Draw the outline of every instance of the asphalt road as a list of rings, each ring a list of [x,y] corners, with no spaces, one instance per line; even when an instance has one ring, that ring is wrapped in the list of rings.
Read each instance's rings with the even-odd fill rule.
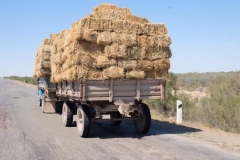
[[[192,139],[178,135],[178,134],[190,132],[198,132],[201,130],[161,122],[153,120],[151,130],[145,135],[140,135],[136,133],[132,122],[128,121],[123,122],[120,127],[110,126],[110,122],[93,123],[91,130],[91,136],[88,138],[82,138],[78,137],[75,123],[72,127],[65,128],[61,121],[61,115],[57,114],[43,114],[40,107],[38,107],[37,94],[36,88],[27,86],[8,80],[0,79],[0,159],[7,160],[17,159],[20,160],[33,159],[35,160],[40,159],[44,160],[55,159],[61,160],[74,159],[81,159],[85,160],[96,159],[108,160],[121,159],[127,160],[128,159],[146,160],[163,159],[189,159],[193,160],[198,159],[224,159],[228,160],[233,159],[240,159],[240,155]]]

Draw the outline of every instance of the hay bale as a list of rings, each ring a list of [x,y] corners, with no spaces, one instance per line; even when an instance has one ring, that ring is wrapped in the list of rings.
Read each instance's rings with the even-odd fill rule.
[[[168,32],[166,26],[163,24],[151,24],[154,26],[155,34],[158,35],[167,34]]]
[[[169,80],[169,74],[168,70],[151,70],[153,71],[146,72],[145,78],[163,78],[167,80]]]
[[[125,15],[131,14],[131,10],[127,8],[121,8],[117,6],[109,4],[100,4],[100,5],[96,7],[93,11],[92,16],[95,17],[102,19],[123,19],[127,16]]]
[[[127,8],[121,8],[115,5],[109,4],[101,4],[99,5],[95,8],[93,9],[93,13],[97,12],[112,11],[112,10],[121,11],[122,13],[123,14],[128,15],[126,14],[131,14],[131,10]]]
[[[156,46],[169,47],[171,43],[171,37],[170,39],[169,35],[165,34],[163,35],[161,35],[153,36],[153,41],[155,45]]]
[[[80,64],[85,67],[89,68],[93,67],[93,63],[94,64],[96,60],[93,58],[92,57],[90,54],[85,53],[81,53],[81,63],[77,63]]]
[[[151,47],[146,50],[146,56],[147,56],[149,60],[154,60],[166,58],[170,58],[172,55],[170,48],[168,47],[154,46],[156,47]]]
[[[137,35],[134,33],[128,34],[130,33],[119,33],[121,34],[117,34],[116,38],[116,42],[119,44],[124,44],[128,46],[132,46],[137,44]]]
[[[88,71],[88,69],[82,66],[78,65],[75,65],[73,66],[67,70],[65,71],[65,75],[64,80],[72,81],[76,81],[80,79],[81,78],[86,78]]]
[[[77,76],[76,74],[77,79],[84,78],[86,78],[88,74],[89,68],[83,66],[77,65],[76,68],[76,72]]]
[[[107,45],[105,48],[105,54],[109,56],[108,57],[116,59],[126,58],[127,57],[126,50],[126,46],[124,45],[120,45],[116,43],[115,43],[111,45]]]
[[[128,59],[135,59],[136,60],[140,58],[141,51],[139,47],[135,46],[128,46],[126,49],[126,54],[127,56],[123,58]]]
[[[119,33],[123,33],[124,31],[124,21],[120,20],[116,20],[114,21],[113,22],[113,26],[114,32]]]
[[[66,71],[73,67],[75,65],[77,65],[70,59],[66,59],[66,60],[62,65],[63,72],[64,71]]]
[[[103,72],[101,70],[93,69],[89,69],[87,74],[87,78],[100,79],[104,78],[103,77]]]
[[[81,29],[81,33],[79,35],[77,40],[79,41],[83,40],[87,41],[91,43],[97,43],[98,36],[98,32],[97,32],[92,29],[85,29],[81,28],[80,31]]]
[[[132,70],[132,71],[126,73],[126,78],[129,79],[144,79],[145,75],[145,72],[143,71]]]
[[[153,70],[153,66],[154,66],[153,62],[148,60],[139,60],[137,65],[137,69],[144,71],[149,71]]]
[[[118,60],[118,62],[117,66],[123,68],[125,69],[123,70],[132,70],[137,68],[137,61],[135,60]]]
[[[103,71],[103,78],[106,79],[119,79],[124,78],[124,69],[119,67],[113,66],[112,66],[108,68],[104,70]]]
[[[155,60],[154,63],[154,70],[158,71],[169,70],[170,68],[170,60],[168,58],[164,58],[164,59]]]
[[[167,80],[169,80],[169,76],[170,78],[168,70],[164,70],[162,71],[155,71],[155,73],[154,77],[157,78],[163,78]]]
[[[97,58],[96,57],[103,54],[104,50],[104,46],[90,43],[86,41],[78,41],[78,43],[79,45],[77,50],[80,52],[85,52],[83,53],[90,54],[93,58]]]
[[[56,53],[58,54],[52,54],[51,59],[51,64],[62,64],[62,56],[61,52]]]
[[[114,59],[108,58],[107,56],[103,55],[99,55],[96,59],[96,63],[94,63],[93,67],[96,68],[100,69],[104,69],[112,66],[116,66],[117,65],[117,61]]]
[[[117,34],[114,32],[107,31],[99,33],[99,35],[97,39],[97,44],[102,45],[111,45],[113,43],[117,42]]]
[[[48,60],[42,60],[40,63],[40,67],[43,68],[51,68],[50,61]]]
[[[101,32],[105,31],[109,31],[113,32],[114,30],[114,28],[113,21],[109,19],[100,19],[98,31],[102,31]]]
[[[144,23],[151,23],[145,18],[136,16],[131,14],[127,14],[124,19],[127,20],[128,20],[132,22],[142,23],[140,24]]]

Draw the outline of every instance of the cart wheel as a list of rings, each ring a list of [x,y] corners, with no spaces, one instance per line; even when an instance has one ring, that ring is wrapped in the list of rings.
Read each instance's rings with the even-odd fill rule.
[[[139,104],[140,114],[140,115],[135,118],[134,121],[134,125],[137,132],[138,133],[142,133],[140,134],[147,133],[149,131],[151,124],[151,116],[149,108],[146,104],[143,103]]]
[[[80,105],[77,110],[77,127],[78,135],[81,137],[88,137],[90,133],[91,123],[90,110],[88,106],[86,105]]]
[[[111,123],[111,124],[116,126],[121,124],[122,121],[121,120],[117,121],[111,120],[117,118],[122,118],[122,114],[121,114],[118,112],[112,112],[114,113],[110,113]]]
[[[68,127],[72,125],[73,121],[73,114],[71,110],[71,104],[72,106],[71,102],[64,102],[62,110],[62,121],[65,127]]]

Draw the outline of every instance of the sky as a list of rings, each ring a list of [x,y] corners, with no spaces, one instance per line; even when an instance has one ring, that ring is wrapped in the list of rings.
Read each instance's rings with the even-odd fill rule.
[[[171,64],[170,71],[175,73],[202,72],[240,71],[240,0],[220,0],[216,1],[212,0],[147,0],[93,0],[89,1],[73,0],[1,0],[0,5],[0,77],[13,75],[20,76],[33,76],[34,63],[37,50],[43,39],[48,38],[51,33],[58,33],[65,29],[69,29],[72,23],[81,19],[85,16],[91,13],[96,6],[101,3],[108,3],[117,5],[120,7],[129,7],[134,15],[144,17],[153,23],[164,23],[172,40],[170,47],[172,51]]]

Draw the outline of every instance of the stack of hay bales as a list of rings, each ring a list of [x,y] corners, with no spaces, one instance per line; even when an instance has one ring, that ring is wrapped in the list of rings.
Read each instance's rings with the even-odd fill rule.
[[[51,35],[47,42],[51,44],[51,82],[59,82],[63,80],[73,81],[82,78],[114,79],[123,78],[132,79],[155,78],[164,78],[168,79],[168,71],[170,67],[170,63],[171,51],[169,47],[171,40],[167,33],[166,27],[162,24],[152,24],[145,18],[143,18],[132,15],[130,9],[124,8],[120,8],[116,6],[108,4],[101,4],[95,8],[92,13],[77,22],[73,23],[69,30],[65,30],[60,33]]]
[[[50,78],[51,74],[51,65],[50,60],[51,54],[50,56],[51,52],[51,45],[47,45],[47,39],[45,39],[43,43],[38,49],[35,61],[34,72],[34,77],[44,77],[49,76]]]

